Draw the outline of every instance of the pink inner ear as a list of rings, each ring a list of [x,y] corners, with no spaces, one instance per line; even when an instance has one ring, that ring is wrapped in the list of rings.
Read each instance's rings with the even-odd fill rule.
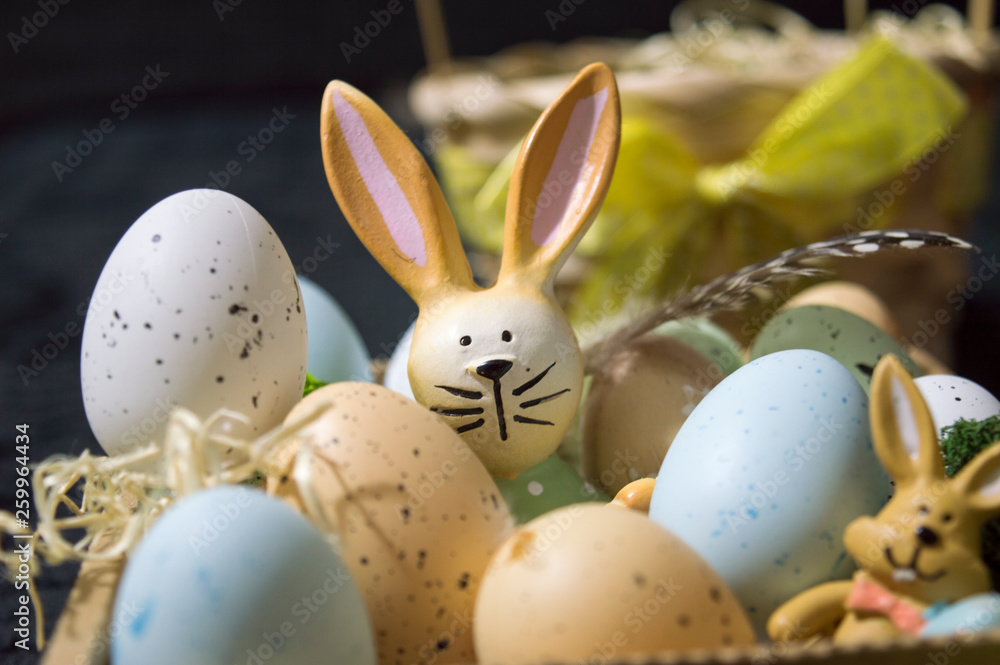
[[[426,265],[426,249],[421,226],[409,202],[395,177],[386,164],[361,116],[352,105],[335,90],[331,94],[337,119],[352,157],[358,168],[365,186],[381,215],[393,240],[403,253],[421,267]]]
[[[581,177],[586,167],[600,119],[608,98],[608,89],[606,88],[590,96],[581,99],[576,102],[558,147],[555,157],[536,204],[531,233],[532,240],[539,247],[544,246],[556,239],[562,221],[570,217],[571,209],[585,205],[589,187],[592,183]]]
[[[915,460],[919,457],[920,449],[920,438],[912,405],[901,381],[897,377],[891,376],[891,394],[897,427],[900,438],[909,456]]]

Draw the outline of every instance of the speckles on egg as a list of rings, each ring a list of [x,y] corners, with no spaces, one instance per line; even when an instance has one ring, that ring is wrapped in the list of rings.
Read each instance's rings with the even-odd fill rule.
[[[241,369],[235,368],[243,333],[218,306],[215,282],[232,281],[233,274],[246,270],[256,275],[256,293],[247,293],[247,302],[265,302],[277,295],[290,301],[297,297],[297,288],[281,279],[291,273],[291,264],[243,253],[246,238],[271,232],[266,222],[249,206],[226,193],[196,190],[177,194],[157,204],[135,222],[112,253],[96,287],[93,301],[105,306],[90,308],[84,330],[81,375],[88,418],[100,443],[110,452],[120,452],[147,441],[161,439],[166,419],[157,415],[160,402],[171,401],[182,405],[204,418],[220,407],[253,414],[251,431],[262,431],[276,425],[300,395],[305,352],[305,322],[299,316],[289,328],[261,318],[257,326],[272,346]],[[274,377],[273,388],[262,392],[259,403],[267,408],[251,409],[251,394],[241,391],[264,376]],[[114,389],[98,388],[91,376],[115,376]],[[161,423],[155,431],[134,432],[146,420]],[[220,208],[242,211],[234,221],[219,216]],[[102,416],[128,409],[129,418]],[[218,375],[230,379],[219,385]],[[222,248],[220,237],[229,238]]]
[[[304,435],[312,435],[318,456],[311,468],[311,486],[319,495],[325,512],[337,518],[345,560],[360,584],[375,625],[380,660],[387,665],[400,648],[411,654],[437,652],[437,640],[448,633],[455,615],[470,614],[481,577],[489,558],[511,526],[504,503],[490,499],[499,495],[484,467],[457,434],[427,410],[383,387],[343,381],[317,390],[300,403],[288,418],[312,408],[320,401],[332,402],[333,408],[305,430]],[[474,661],[470,630],[456,636],[438,656],[438,663]],[[269,481],[271,490],[296,502],[290,485]],[[455,518],[457,506],[467,507],[460,518]]]

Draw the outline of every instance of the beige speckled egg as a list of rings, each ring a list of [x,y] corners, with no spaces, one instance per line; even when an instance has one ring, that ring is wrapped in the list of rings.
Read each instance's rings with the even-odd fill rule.
[[[421,662],[462,663],[475,662],[471,625],[475,596],[489,560],[513,526],[500,492],[482,464],[458,434],[426,408],[380,385],[352,382],[333,383],[308,395],[288,416],[290,422],[325,401],[333,406],[300,433],[298,442],[308,441],[316,454],[310,466],[309,486],[318,498],[325,519],[333,525],[340,537],[341,557],[362,592],[375,631],[379,662],[384,665]],[[289,478],[271,478],[269,490],[297,504],[300,500]]]
[[[676,536],[638,512],[613,506],[578,504],[547,513],[514,532],[492,560],[482,583],[476,606],[475,640],[480,663],[613,662],[630,654],[671,650],[753,645],[755,637],[744,612],[730,590],[709,565]]]
[[[846,310],[872,323],[895,338],[900,339],[901,335],[898,325],[890,309],[880,297],[862,285],[846,281],[829,281],[807,288],[789,300],[783,309],[788,309],[808,305],[826,305]]]
[[[685,343],[671,337],[647,335],[630,343],[613,356],[594,377],[585,404],[582,418],[581,463],[584,477],[613,496],[632,480],[657,474],[672,440],[690,413],[706,394],[725,376],[725,372]]]

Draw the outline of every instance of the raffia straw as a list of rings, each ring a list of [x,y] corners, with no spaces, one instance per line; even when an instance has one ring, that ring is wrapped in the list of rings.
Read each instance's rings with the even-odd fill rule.
[[[260,473],[285,472],[294,462],[294,437],[331,407],[323,402],[293,422],[280,426],[252,442],[228,435],[235,423],[247,424],[245,415],[221,409],[203,422],[195,414],[182,408],[172,410],[162,445],[154,444],[130,453],[109,457],[92,455],[88,450],[76,457],[54,456],[39,463],[31,477],[38,524],[34,531],[19,526],[13,514],[0,510],[0,534],[32,535],[33,550],[50,566],[68,561],[111,560],[131,552],[155,518],[175,500],[204,488],[243,482]],[[31,599],[40,626],[44,626],[44,610],[34,582],[40,570],[37,558],[31,557],[27,576]],[[17,553],[0,550],[0,563],[9,577],[14,577],[20,563]],[[145,471],[134,468],[160,457],[164,462],[160,471]],[[83,529],[85,534],[73,543],[66,536],[66,531]],[[83,490],[79,503],[69,495],[82,480]],[[35,633],[39,650],[45,648],[44,630]],[[61,506],[68,510],[69,516],[57,516]],[[91,547],[100,538],[101,547]]]

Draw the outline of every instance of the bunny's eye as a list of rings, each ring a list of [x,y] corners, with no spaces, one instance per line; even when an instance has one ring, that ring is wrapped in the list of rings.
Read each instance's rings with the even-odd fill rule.
[[[951,521],[952,517],[953,516],[949,513],[944,513],[941,518],[943,522],[947,522]]]
[[[470,336],[466,335],[467,336],[462,336],[460,339],[460,344],[463,346],[468,346],[470,345],[472,340]]]
[[[920,506],[919,511],[918,509],[919,514],[924,515],[928,514],[930,511],[928,507],[924,505],[925,506]]]
[[[501,337],[504,342],[510,342],[512,339],[512,335],[509,331],[505,330],[502,333]]]

